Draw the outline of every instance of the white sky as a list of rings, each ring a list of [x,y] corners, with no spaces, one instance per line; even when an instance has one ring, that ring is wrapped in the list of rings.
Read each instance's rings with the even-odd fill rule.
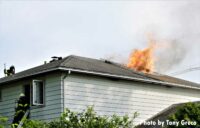
[[[144,48],[147,44],[147,33],[153,33],[156,39],[175,40],[181,45],[178,48],[165,50],[164,56],[161,58],[162,62],[172,66],[163,73],[169,73],[178,71],[193,66],[200,66],[200,14],[200,2],[196,1],[187,1],[179,0],[175,1],[147,0],[139,1],[135,0],[119,1],[99,1],[95,0],[79,1],[59,1],[49,0],[38,1],[23,0],[19,1],[11,0],[4,1],[0,0],[0,77],[4,76],[3,72],[4,64],[5,62],[7,64],[7,68],[11,65],[15,65],[17,72],[42,64],[45,60],[49,61],[51,56],[67,56],[71,54],[96,58],[111,58],[115,61],[126,63],[131,50],[138,48]],[[189,80],[200,83],[200,71],[194,71],[188,73],[176,76]],[[181,56],[173,52],[176,51],[185,51],[182,57],[178,62],[177,58]],[[168,55],[172,56],[172,60],[167,54]]]

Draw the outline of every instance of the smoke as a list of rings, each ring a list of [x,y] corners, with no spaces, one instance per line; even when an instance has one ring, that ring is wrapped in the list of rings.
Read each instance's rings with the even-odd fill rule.
[[[141,21],[144,26],[141,31],[145,31],[144,33],[153,33],[153,38],[158,46],[155,50],[155,71],[161,73],[168,73],[183,70],[183,66],[188,66],[196,64],[200,64],[200,35],[200,1],[191,1],[168,1],[168,5],[166,8],[162,8],[160,11],[162,15],[153,15],[149,20],[147,17],[148,22]],[[111,55],[108,59],[116,61],[123,63],[127,63],[127,59],[123,58],[128,58],[130,53],[126,52],[126,56],[123,57],[124,53],[120,53],[116,55]],[[140,15],[140,17],[146,17],[149,12],[145,12],[144,15]],[[146,46],[148,41],[145,41],[144,41]],[[144,40],[148,38],[145,38],[146,35],[144,34]],[[142,42],[133,42],[136,43],[144,43]],[[137,48],[136,46],[131,49]],[[147,7],[151,7],[150,5]]]
[[[164,45],[168,45],[165,47],[161,47],[156,53],[157,58],[156,63],[156,70],[161,73],[164,73],[172,71],[182,70],[181,65],[188,67],[193,64],[197,64],[196,63],[200,64],[200,57],[199,59],[200,51],[200,14],[199,16],[200,10],[200,2],[198,1],[191,1],[184,4],[178,8],[172,11],[171,24],[174,24],[174,27],[173,32],[170,33],[166,42],[165,40],[164,43],[161,41]]]
[[[108,54],[103,57],[103,59],[115,62],[123,64],[126,64],[127,60],[128,61],[126,56],[122,54],[118,53],[111,53],[113,54]]]
[[[200,14],[199,16],[200,10],[200,2],[198,1],[192,1],[185,4],[185,5],[181,7],[177,10],[177,15],[176,12],[173,16],[173,19],[174,17],[176,21],[177,19],[177,24],[179,24],[180,31],[178,33],[182,34],[182,36],[184,39],[191,38],[196,38],[198,37],[199,39],[200,31]],[[198,44],[200,44],[199,41]],[[194,41],[193,43],[195,43]]]
[[[155,68],[156,71],[162,73],[169,72],[167,71],[171,70],[178,65],[183,61],[188,53],[188,52],[185,45],[184,44],[177,41],[178,40],[173,40],[169,41],[165,41],[160,44],[156,44],[158,45],[155,50]],[[159,43],[158,41],[157,43]]]

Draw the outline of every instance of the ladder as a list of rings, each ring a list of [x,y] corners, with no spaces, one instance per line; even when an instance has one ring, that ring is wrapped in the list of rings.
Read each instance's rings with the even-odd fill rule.
[[[30,112],[30,109],[28,109],[21,120],[17,128],[22,128],[23,125],[28,116]]]

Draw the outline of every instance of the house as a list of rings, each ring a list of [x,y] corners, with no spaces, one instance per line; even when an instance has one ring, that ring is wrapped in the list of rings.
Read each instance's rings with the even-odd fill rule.
[[[90,105],[94,105],[95,111],[100,115],[111,115],[115,113],[119,115],[130,114],[137,112],[140,114],[136,121],[138,123],[147,119],[173,104],[191,101],[196,101],[200,100],[200,85],[195,83],[164,75],[153,73],[155,74],[146,74],[129,69],[124,66],[105,60],[100,60],[82,57],[72,55],[61,59],[50,61],[50,62],[0,79],[0,115],[9,117],[10,121],[13,119],[15,103],[22,91],[30,100],[31,107],[30,114],[30,118],[46,121],[52,120],[58,118],[65,109],[68,108],[74,111],[81,111]]]
[[[152,123],[143,123],[137,126],[137,128],[161,128],[169,126],[169,123],[168,125],[167,120],[169,120],[169,116],[171,116],[171,115],[176,113],[178,109],[182,107],[186,104],[188,103],[188,102],[186,103],[182,103],[174,104],[163,110],[157,114],[146,120],[146,122],[155,122],[154,124]],[[197,124],[193,121],[191,121],[191,124],[188,124],[192,127],[193,127]],[[181,126],[181,121],[186,121],[184,120],[180,120],[178,126]],[[191,102],[193,103],[197,103],[199,104],[200,102],[199,101],[197,102]],[[164,124],[158,123],[158,119],[160,123],[161,122]],[[175,126],[177,125],[175,124],[170,124]]]

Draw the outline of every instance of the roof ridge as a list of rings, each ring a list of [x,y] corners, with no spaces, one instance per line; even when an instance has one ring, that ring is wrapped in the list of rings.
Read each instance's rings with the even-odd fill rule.
[[[63,66],[63,63],[67,63],[68,62],[73,58],[74,58],[75,55],[70,55],[65,57],[61,60],[63,60],[59,65],[59,66]]]

